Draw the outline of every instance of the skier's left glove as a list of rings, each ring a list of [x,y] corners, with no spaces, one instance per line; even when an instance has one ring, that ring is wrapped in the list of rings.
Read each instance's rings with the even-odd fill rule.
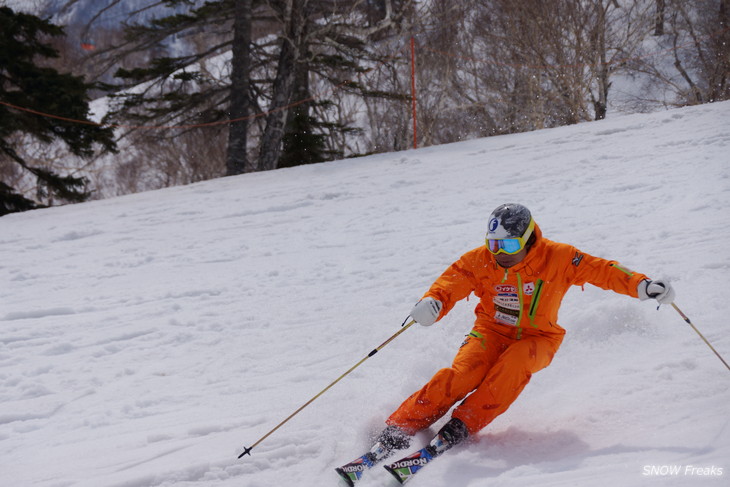
[[[410,313],[410,315],[418,324],[425,326],[429,326],[436,322],[439,316],[442,306],[442,302],[430,297],[426,297],[418,302],[414,307]]]
[[[675,297],[675,292],[668,280],[642,280],[638,286],[638,296],[642,301],[652,298],[657,300],[661,304],[669,304],[673,302]]]

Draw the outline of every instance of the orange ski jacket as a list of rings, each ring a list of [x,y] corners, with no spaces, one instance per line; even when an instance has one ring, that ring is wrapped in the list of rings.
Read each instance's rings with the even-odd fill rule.
[[[636,273],[621,266],[615,261],[598,258],[582,252],[570,245],[554,242],[543,237],[540,228],[535,226],[536,240],[522,262],[508,269],[502,268],[484,245],[466,253],[439,277],[424,296],[439,300],[444,304],[438,320],[449,312],[458,301],[467,297],[473,292],[480,300],[475,310],[476,317],[475,330],[487,328],[516,339],[522,338],[523,334],[562,337],[566,332],[558,323],[558,312],[562,299],[572,285],[582,286],[587,283],[633,297],[638,297],[637,289],[640,281],[648,278],[644,274]]]

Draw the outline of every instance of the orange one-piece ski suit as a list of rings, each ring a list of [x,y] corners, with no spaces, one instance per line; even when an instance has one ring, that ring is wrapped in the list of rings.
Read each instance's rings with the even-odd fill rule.
[[[623,268],[616,262],[588,255],[569,245],[551,241],[543,237],[540,228],[535,226],[535,242],[520,263],[508,269],[500,267],[485,245],[466,253],[439,277],[424,296],[439,300],[443,305],[439,319],[449,312],[457,302],[473,293],[479,298],[474,327],[459,350],[451,367],[439,370],[427,384],[408,398],[387,420],[387,424],[398,426],[411,434],[428,427],[448,412],[453,405],[466,398],[451,414],[465,423],[470,434],[478,432],[509,407],[523,390],[533,374],[549,365],[563,340],[565,331],[557,322],[560,303],[570,287],[587,283],[637,298],[638,285],[646,276]]]

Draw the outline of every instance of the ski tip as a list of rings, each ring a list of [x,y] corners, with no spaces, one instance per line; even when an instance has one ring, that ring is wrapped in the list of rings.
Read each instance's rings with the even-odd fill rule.
[[[400,484],[404,484],[405,480],[398,472],[398,471],[391,466],[389,465],[384,465],[384,469],[390,473],[398,482]]]
[[[426,447],[394,463],[387,465],[383,467],[396,478],[400,484],[404,484],[408,481],[419,471],[435,457],[434,452],[430,446]]]
[[[355,484],[348,474],[340,467],[334,469],[349,487],[354,487]]]

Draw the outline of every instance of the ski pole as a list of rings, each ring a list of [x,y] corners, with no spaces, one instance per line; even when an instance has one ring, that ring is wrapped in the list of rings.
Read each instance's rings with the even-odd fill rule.
[[[694,330],[710,348],[717,356],[730,371],[730,366],[703,335],[695,326],[687,316],[680,310],[676,304],[671,303],[672,306],[680,315]]]
[[[366,356],[308,401],[257,441],[250,447],[243,446],[244,450],[238,457],[239,459],[248,454],[250,457],[250,451],[254,448],[301,411],[322,395],[342,379],[353,371],[368,359],[374,355],[407,329],[417,321],[412,320],[408,323],[404,322],[401,329],[380,345],[374,349]]]

